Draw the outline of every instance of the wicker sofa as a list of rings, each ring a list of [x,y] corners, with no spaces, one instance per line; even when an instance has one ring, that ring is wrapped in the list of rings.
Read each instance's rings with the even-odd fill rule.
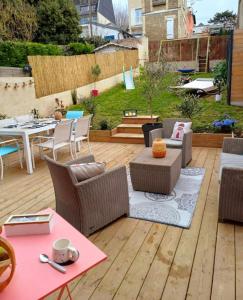
[[[221,158],[219,176],[220,185],[219,194],[219,221],[223,222],[228,221],[243,222],[243,139],[237,138],[225,138],[223,144],[223,150],[221,154]]]
[[[150,146],[152,146],[152,144],[155,138],[163,138],[168,148],[182,149],[182,167],[184,168],[191,161],[192,157],[192,130],[190,130],[184,134],[183,141],[180,141],[172,140],[171,137],[175,123],[178,122],[191,122],[191,120],[186,118],[167,118],[169,119],[164,119],[163,124],[163,128],[153,129],[155,130],[150,131]]]
[[[129,213],[129,202],[127,178],[125,165],[123,166],[111,169],[102,174],[78,183],[69,166],[72,164],[94,162],[94,155],[90,155],[69,162],[65,164],[59,163],[46,156],[44,156],[49,168],[54,186],[56,202],[56,211],[66,220],[82,233],[87,236],[115,220],[120,217]]]

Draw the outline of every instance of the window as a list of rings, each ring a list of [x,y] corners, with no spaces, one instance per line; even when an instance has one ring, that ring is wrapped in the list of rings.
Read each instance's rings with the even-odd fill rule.
[[[132,12],[131,21],[132,25],[141,25],[142,23],[142,10],[143,9],[140,8],[132,10]]]
[[[81,14],[89,14],[89,12],[90,6],[88,5],[84,6],[80,6],[80,10]],[[92,13],[96,12],[97,11],[97,7],[96,5],[92,5],[91,8]]]
[[[89,18],[87,17],[83,17],[85,18],[81,18],[80,21],[81,25],[89,24]]]
[[[167,35],[167,39],[174,39],[174,18],[172,17],[167,17],[166,22]]]
[[[89,6],[81,6],[80,9],[81,14],[88,14],[89,12]]]

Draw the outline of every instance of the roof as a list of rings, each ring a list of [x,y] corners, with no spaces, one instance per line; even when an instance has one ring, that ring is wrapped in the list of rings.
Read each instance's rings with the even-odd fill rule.
[[[127,39],[122,39],[117,41],[117,44],[130,47],[137,48],[138,48],[138,44],[141,44],[141,40],[138,38],[125,38]]]
[[[134,47],[131,47],[123,45],[116,43],[111,42],[109,43],[108,43],[99,47],[98,46],[95,50],[94,48],[94,52],[96,52],[101,50],[105,48],[114,47],[115,47],[128,50],[133,50],[138,48]]]
[[[102,15],[108,20],[111,22],[111,23],[116,24],[115,14],[114,13],[113,4],[111,0],[99,0],[98,5],[98,12]]]

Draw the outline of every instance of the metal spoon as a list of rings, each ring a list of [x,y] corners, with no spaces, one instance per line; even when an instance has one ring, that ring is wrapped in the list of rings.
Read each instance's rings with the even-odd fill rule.
[[[42,263],[49,263],[52,267],[61,272],[64,273],[66,272],[66,269],[60,265],[49,259],[49,257],[45,254],[40,254],[40,257],[39,258]]]

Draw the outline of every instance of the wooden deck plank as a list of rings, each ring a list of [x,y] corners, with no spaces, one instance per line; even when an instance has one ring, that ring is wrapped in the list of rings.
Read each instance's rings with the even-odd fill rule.
[[[182,229],[170,226],[168,226],[166,232],[152,263],[148,273],[145,279],[142,287],[139,293],[138,298],[140,300],[145,300],[149,299],[152,300],[156,300],[160,299],[172,264],[180,239],[182,233]]]
[[[243,227],[237,226],[235,226],[235,245],[236,265],[235,263],[236,269],[236,299],[241,300],[239,299],[243,299],[243,287],[242,289],[243,283],[243,238],[242,240],[243,232]]]
[[[217,197],[218,191],[218,172],[213,171],[209,189],[202,223],[198,241],[197,248],[195,256],[187,295],[187,299],[210,299],[213,273],[214,265],[214,261],[216,242],[217,231],[218,201]],[[218,156],[216,156],[214,167],[218,164]]]
[[[205,164],[206,171],[200,194],[190,230],[185,230],[183,231],[179,246],[178,246],[174,260],[165,288],[162,295],[162,299],[185,299],[186,297],[188,285],[190,278],[191,271],[193,264],[194,256],[197,244],[198,236],[200,229],[202,217],[203,216],[206,199],[212,174],[213,167],[216,154],[216,150],[209,150],[207,149],[201,154],[199,159],[197,162],[199,167],[203,167]]]
[[[223,299],[227,299],[228,300],[235,299],[235,256],[234,233],[234,225],[229,224],[225,224],[219,223],[218,226],[217,241],[216,250],[214,271],[212,291],[211,300]]]
[[[125,277],[115,295],[114,299],[118,300],[119,299],[136,299],[145,278],[162,239],[164,235],[167,226],[160,224],[153,224],[151,229],[139,251],[136,257],[132,263]],[[105,297],[101,298],[97,297],[96,299],[110,299]]]
[[[133,219],[126,219],[126,222],[121,226],[119,230],[115,236],[108,244],[103,250],[107,255],[108,257],[106,261],[89,272],[81,279],[78,286],[74,289],[72,293],[74,297],[82,294],[82,299],[88,299],[92,294],[102,279],[110,268],[112,264],[129,239],[131,235],[135,236],[139,239],[143,240],[147,234],[152,224],[146,221],[140,221]]]
[[[150,222],[126,218],[121,219],[93,235],[89,238],[101,249],[108,254],[108,260],[75,280],[69,284],[73,299],[136,299],[151,300],[160,299],[210,299],[242,299],[243,263],[243,227],[229,224],[218,224],[217,217],[218,195],[218,173],[220,149],[212,149],[196,147],[193,149],[191,166],[206,167],[206,173],[201,190],[200,196],[190,229],[182,229],[171,226],[161,225]],[[33,175],[27,175],[25,170],[20,170],[17,164],[6,168],[4,179],[0,184],[0,221],[2,222],[12,213],[36,212],[46,207],[55,207],[54,193],[49,172],[45,163],[37,157],[37,168]],[[122,144],[92,143],[93,152],[97,161],[106,161],[108,169],[121,164],[126,164],[143,149],[144,145]],[[57,156],[62,162],[71,159],[66,149]],[[86,144],[79,155],[89,154]],[[47,298],[55,299],[57,292]],[[153,237],[151,245],[147,242]]]

